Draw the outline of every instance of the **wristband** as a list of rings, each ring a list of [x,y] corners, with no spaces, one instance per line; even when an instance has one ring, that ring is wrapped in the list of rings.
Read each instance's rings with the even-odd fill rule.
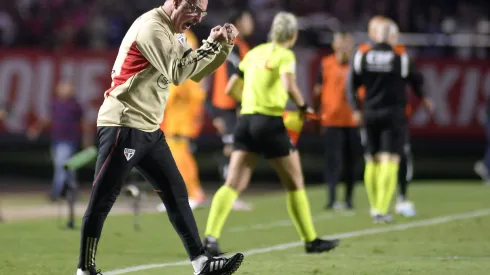
[[[298,108],[301,112],[305,112],[307,110],[308,106],[306,103],[301,106],[298,106]]]

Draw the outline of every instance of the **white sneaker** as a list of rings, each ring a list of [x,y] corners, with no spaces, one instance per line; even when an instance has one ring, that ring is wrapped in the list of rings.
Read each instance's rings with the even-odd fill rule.
[[[166,208],[164,204],[163,203],[159,203],[161,204],[158,204],[156,208],[158,212],[166,212]]]
[[[406,200],[404,201],[398,201],[395,206],[395,212],[405,217],[412,217],[416,215],[416,210],[415,212],[414,204],[411,202]]]
[[[378,209],[372,208],[370,210],[370,214],[371,218],[374,218],[380,214],[380,211],[376,210]]]
[[[481,161],[479,161],[475,163],[474,168],[475,173],[479,175],[486,184],[490,184],[490,177],[488,169],[485,164]]]
[[[95,268],[92,269],[87,271],[83,271],[80,269],[78,269],[76,274],[74,275],[102,275],[102,274],[100,270],[95,270]]]
[[[336,210],[342,210],[346,208],[347,208],[346,205],[346,203],[335,202],[333,206],[333,209]]]
[[[230,275],[234,273],[240,266],[244,258],[244,254],[238,253],[229,258],[221,257],[213,257],[201,256],[191,262],[194,269],[194,275]]]
[[[196,200],[190,199],[189,200],[189,204],[192,210],[196,209],[202,206],[203,204],[202,200],[201,202]]]
[[[240,211],[252,211],[253,209],[252,205],[243,201],[239,199],[236,199],[232,207],[233,210]]]

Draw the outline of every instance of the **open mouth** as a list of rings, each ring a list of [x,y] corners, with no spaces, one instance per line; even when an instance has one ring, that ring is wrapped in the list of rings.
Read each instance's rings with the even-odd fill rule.
[[[185,29],[189,29],[192,25],[191,23],[187,23],[183,26],[185,26]]]

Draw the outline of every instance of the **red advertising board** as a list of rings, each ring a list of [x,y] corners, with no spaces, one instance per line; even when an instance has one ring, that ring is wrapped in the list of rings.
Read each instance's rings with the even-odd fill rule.
[[[103,93],[110,85],[110,73],[115,56],[115,52],[88,52],[84,53],[76,52],[57,54],[32,50],[1,50],[0,55],[0,106],[6,106],[9,111],[8,118],[0,125],[2,132],[17,133],[23,133],[30,124],[43,117],[49,117],[49,107],[57,82],[63,78],[71,78],[75,85],[77,97],[84,108],[88,119],[95,121],[98,109],[103,99]]]
[[[486,113],[488,96],[490,96],[490,62],[481,60],[465,61],[443,58],[445,59],[417,59],[417,66],[424,76],[426,90],[435,103],[435,110],[433,115],[429,116],[425,110],[419,105],[415,104],[416,108],[411,120],[411,127],[414,135],[470,136],[483,135],[482,121]],[[412,102],[415,102],[411,96]]]
[[[30,123],[35,122],[37,118],[49,116],[49,103],[58,80],[63,77],[71,77],[76,85],[77,97],[86,110],[87,118],[95,121],[98,109],[103,99],[104,92],[110,85],[110,74],[116,52],[81,52],[58,54],[29,50],[1,50],[0,55],[0,105],[6,106],[10,110],[8,118],[0,125],[0,131],[12,133],[23,133]],[[488,62],[482,61],[462,61],[451,59],[431,59],[421,58],[416,61],[420,71],[425,75],[426,89],[434,100],[436,107],[434,114],[430,117],[414,98],[410,98],[414,105],[414,112],[411,118],[411,127],[415,135],[436,135],[467,136],[483,134],[479,117],[486,112],[486,101],[490,93],[490,66]],[[204,132],[215,132],[208,120]],[[304,66],[311,67],[311,75],[317,75],[313,66]],[[303,91],[311,90],[311,87],[301,87]],[[298,63],[302,60],[299,56]]]

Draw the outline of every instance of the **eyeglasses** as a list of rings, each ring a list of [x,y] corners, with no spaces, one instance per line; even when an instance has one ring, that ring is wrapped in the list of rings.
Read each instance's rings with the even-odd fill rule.
[[[194,4],[190,3],[188,0],[184,0],[189,6],[187,10],[191,13],[196,14],[200,14],[201,17],[205,17],[207,15],[207,11],[205,11],[200,8]]]

